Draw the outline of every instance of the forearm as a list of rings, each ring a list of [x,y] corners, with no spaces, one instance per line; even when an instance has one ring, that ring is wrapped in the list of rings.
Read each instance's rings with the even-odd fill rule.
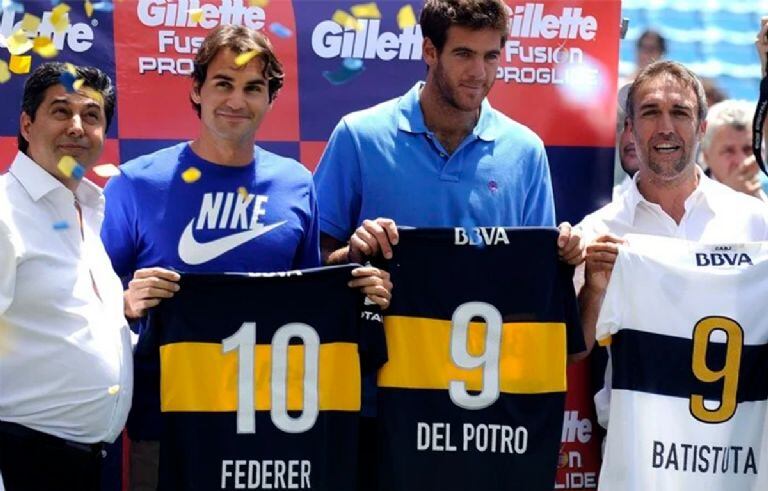
[[[596,290],[586,285],[581,290],[578,297],[580,309],[582,325],[587,353],[591,352],[595,342],[596,332],[596,326],[600,310],[604,296],[604,292]]]

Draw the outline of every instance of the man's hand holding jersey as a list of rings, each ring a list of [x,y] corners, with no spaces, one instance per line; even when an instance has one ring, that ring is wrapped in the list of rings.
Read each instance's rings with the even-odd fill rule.
[[[133,278],[128,285],[128,289],[124,291],[124,314],[129,319],[136,319],[144,316],[149,309],[158,305],[163,299],[170,298],[180,289],[178,282],[180,278],[179,273],[160,267],[138,269],[134,273]]]

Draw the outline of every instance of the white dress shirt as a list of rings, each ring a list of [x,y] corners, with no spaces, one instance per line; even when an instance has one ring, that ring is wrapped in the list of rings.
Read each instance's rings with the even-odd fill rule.
[[[648,201],[641,195],[637,187],[637,174],[624,192],[607,205],[584,218],[579,226],[587,243],[599,235],[609,232],[620,237],[629,234],[645,234],[670,237],[700,242],[722,242],[729,243],[763,241],[768,240],[768,205],[753,197],[733,190],[724,185],[709,178],[697,167],[699,183],[696,189],[684,202],[685,212],[678,225],[659,205]],[[610,400],[611,367],[609,362],[606,370],[604,386],[595,396],[595,402],[598,422],[607,429]],[[576,274],[577,280],[583,277],[583,265]]]
[[[15,423],[65,439],[83,443],[110,442],[115,440],[125,424],[132,395],[132,361],[130,332],[123,314],[123,289],[100,240],[100,229],[103,216],[104,199],[99,188],[87,180],[82,181],[74,194],[23,153],[19,151],[8,173],[0,177],[0,420]],[[82,229],[74,200],[79,204],[82,215]]]

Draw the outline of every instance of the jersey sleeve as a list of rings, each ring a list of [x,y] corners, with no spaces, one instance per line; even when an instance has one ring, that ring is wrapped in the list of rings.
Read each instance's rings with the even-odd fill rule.
[[[315,188],[312,182],[309,182],[308,203],[309,213],[305,225],[304,237],[297,251],[294,260],[294,268],[301,269],[312,268],[321,266],[319,238],[318,213],[318,206]]]
[[[4,222],[0,221],[0,315],[6,311],[12,302],[14,297],[16,273],[16,255],[9,228]]]
[[[620,249],[619,254],[616,260],[602,305],[599,314],[596,327],[596,340],[602,346],[610,346],[612,335],[616,333],[622,327],[622,306],[625,292],[623,259],[625,253]]]
[[[121,174],[110,179],[104,190],[105,198],[105,214],[101,230],[101,237],[106,251],[110,258],[113,268],[119,277],[125,282],[132,275],[136,268],[137,259],[138,229],[138,209],[132,184],[128,178]]]
[[[314,177],[318,195],[320,231],[346,243],[359,220],[361,204],[361,181],[358,148],[351,132],[343,118],[335,128],[329,140],[316,171]]]
[[[537,150],[532,153],[534,161],[530,163],[531,167],[529,190],[525,199],[523,214],[523,226],[555,226],[555,214],[553,193],[548,161],[543,145],[539,143]]]

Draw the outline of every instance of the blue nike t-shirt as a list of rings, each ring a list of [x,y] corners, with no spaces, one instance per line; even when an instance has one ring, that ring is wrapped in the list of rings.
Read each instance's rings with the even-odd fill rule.
[[[229,167],[208,162],[195,154],[188,143],[182,143],[133,160],[121,166],[121,175],[112,178],[105,188],[106,204],[102,238],[115,270],[126,285],[137,269],[157,266],[187,272],[268,272],[315,267],[320,265],[316,196],[310,172],[297,161],[277,155],[255,146],[253,164],[241,167]],[[157,351],[143,341],[144,321],[136,325],[140,336],[135,356],[135,382],[133,406],[128,423],[130,437],[137,440],[157,440],[160,434],[159,387],[159,361]],[[181,175],[192,167],[199,172],[199,178],[185,180]]]

